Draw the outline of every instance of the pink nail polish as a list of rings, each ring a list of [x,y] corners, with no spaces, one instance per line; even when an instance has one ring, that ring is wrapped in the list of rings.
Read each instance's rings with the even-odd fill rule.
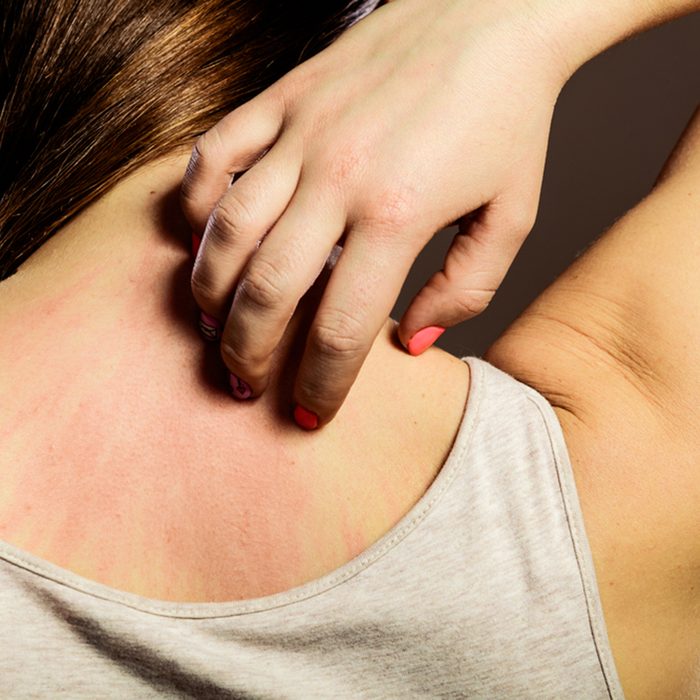
[[[429,326],[418,331],[408,342],[408,352],[414,356],[419,355],[434,343],[441,335],[445,330],[445,328],[438,326]]]
[[[313,430],[318,428],[319,418],[315,413],[308,410],[297,403],[294,409],[294,416],[295,420],[299,426],[307,430]]]
[[[242,400],[250,398],[252,395],[252,389],[247,383],[238,377],[233,373],[229,373],[229,381],[233,395],[237,398]]]
[[[200,331],[205,339],[209,341],[218,341],[221,327],[220,321],[200,310],[200,318],[199,325]]]

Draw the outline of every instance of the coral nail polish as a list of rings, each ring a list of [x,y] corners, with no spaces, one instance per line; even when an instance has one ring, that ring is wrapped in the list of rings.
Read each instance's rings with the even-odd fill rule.
[[[306,409],[297,403],[294,409],[294,417],[297,424],[301,427],[307,430],[313,430],[317,428],[319,421],[319,417],[314,413]]]
[[[218,320],[202,311],[200,311],[200,318],[199,325],[200,331],[204,338],[209,341],[216,341],[219,339],[221,324]]]
[[[423,352],[435,342],[445,330],[445,328],[438,326],[430,326],[420,330],[409,340],[407,349],[410,354],[415,356],[420,354]]]
[[[243,400],[250,398],[252,395],[252,389],[246,382],[233,373],[229,373],[229,381],[233,395],[237,398]]]

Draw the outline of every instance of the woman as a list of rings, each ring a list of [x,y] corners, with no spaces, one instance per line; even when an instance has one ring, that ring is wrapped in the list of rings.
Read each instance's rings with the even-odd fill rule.
[[[697,368],[693,359],[695,265],[687,251],[697,236],[700,123],[697,117],[654,192],[585,254],[481,357],[456,358],[436,348],[411,358],[394,338],[395,322],[387,318],[342,409],[322,431],[304,434],[288,421],[290,386],[327,272],[303,299],[276,350],[269,389],[255,402],[231,401],[216,346],[203,343],[193,330],[197,310],[190,294],[190,229],[178,206],[179,187],[200,122],[213,121],[207,100],[218,93],[220,110],[231,109],[233,87],[253,83],[259,63],[275,65],[269,53],[308,41],[328,17],[309,9],[315,29],[260,10],[261,2],[199,6],[123,2],[109,9],[78,2],[69,7],[23,3],[14,25],[39,41],[32,52],[15,45],[7,61],[23,61],[24,96],[35,95],[40,78],[93,92],[70,103],[44,83],[38,103],[23,108],[16,91],[2,129],[4,170],[1,251],[20,266],[0,284],[0,689],[3,697],[507,697],[692,697],[697,687],[697,508]],[[212,11],[217,6],[230,25],[212,37]],[[355,5],[329,21],[336,30],[361,10]],[[195,97],[209,79],[200,101],[181,113],[182,90]],[[225,84],[219,54],[235,57]],[[105,14],[121,9],[105,36]]]

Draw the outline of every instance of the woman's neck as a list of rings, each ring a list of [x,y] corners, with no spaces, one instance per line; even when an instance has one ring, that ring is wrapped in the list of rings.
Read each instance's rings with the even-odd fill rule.
[[[190,292],[191,253],[190,230],[178,207],[179,185],[190,153],[181,153],[143,168],[124,180],[58,232],[0,286],[0,503],[0,514],[9,523],[21,503],[62,503],[85,515],[87,525],[105,516],[106,503],[113,519],[130,512],[135,522],[150,523],[147,513],[196,496],[198,503],[190,506],[191,517],[209,517],[224,493],[228,518],[252,506],[268,510],[270,540],[293,519],[300,524],[310,507],[317,520],[321,501],[346,503],[351,509],[391,519],[405,510],[405,489],[413,488],[418,497],[440,468],[456,434],[468,390],[468,365],[435,347],[418,357],[409,356],[397,342],[391,318],[378,336],[347,399],[333,421],[319,431],[303,432],[293,423],[289,409],[294,375],[319,295],[310,293],[301,302],[279,347],[268,391],[255,401],[239,402],[229,394],[218,347],[202,340],[197,329],[197,309]],[[382,494],[368,492],[367,484],[385,484]],[[75,546],[63,529],[66,552]],[[358,507],[358,498],[365,500],[365,511]]]

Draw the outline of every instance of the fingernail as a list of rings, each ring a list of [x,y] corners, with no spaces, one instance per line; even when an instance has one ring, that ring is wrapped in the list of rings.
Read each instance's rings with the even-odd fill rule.
[[[220,322],[215,318],[200,310],[200,316],[199,327],[202,334],[205,339],[210,341],[214,341],[218,340],[221,326]]]
[[[410,354],[415,356],[421,354],[437,340],[445,330],[445,328],[438,326],[430,326],[420,330],[409,340],[407,349]]]
[[[195,234],[193,232],[192,237],[192,254],[195,259],[201,243],[201,238]]]
[[[294,409],[294,419],[299,426],[307,430],[313,430],[317,428],[319,420],[319,417],[314,413],[306,409],[297,403]]]
[[[250,398],[252,395],[252,389],[248,384],[233,373],[229,373],[229,381],[233,395],[237,398],[242,400]]]

